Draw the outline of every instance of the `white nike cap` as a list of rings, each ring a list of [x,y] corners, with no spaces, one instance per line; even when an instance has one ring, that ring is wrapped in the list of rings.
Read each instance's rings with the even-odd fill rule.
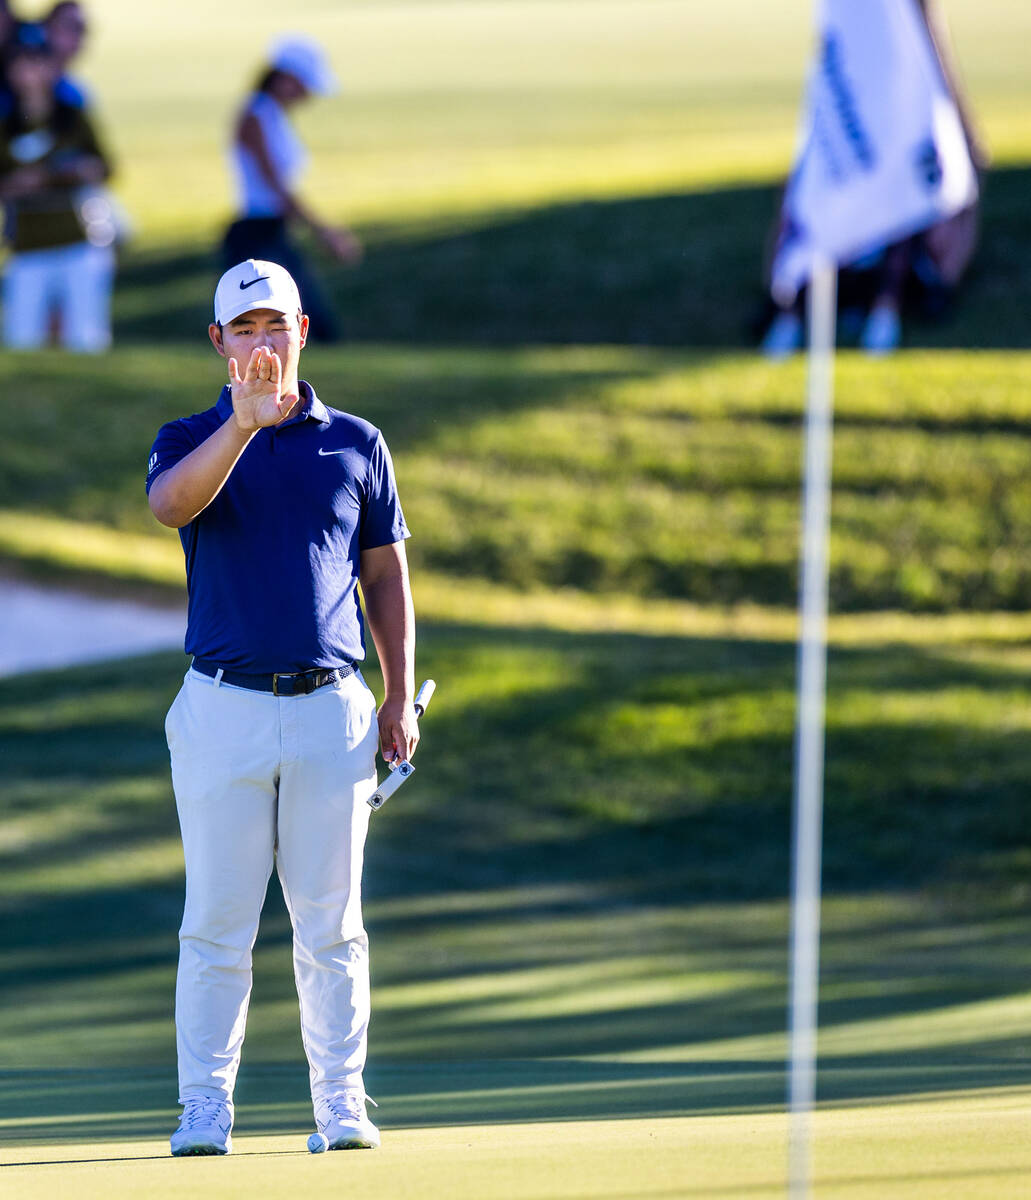
[[[225,325],[246,312],[257,309],[269,309],[286,314],[295,315],[302,310],[298,289],[292,277],[282,266],[269,261],[249,259],[224,272],[217,285],[214,298],[214,312],[216,324]]]
[[[300,81],[309,92],[320,95],[332,95],[338,90],[338,82],[325,52],[321,45],[310,39],[298,36],[291,36],[274,43],[270,53],[270,64],[273,68],[290,74]]]

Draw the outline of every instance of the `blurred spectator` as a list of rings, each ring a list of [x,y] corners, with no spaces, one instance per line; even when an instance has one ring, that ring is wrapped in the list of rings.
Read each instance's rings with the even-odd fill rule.
[[[6,75],[12,98],[10,110],[0,118],[0,196],[6,207],[5,237],[12,251],[3,278],[3,328],[6,345],[16,348],[36,348],[45,345],[55,322],[60,342],[69,349],[97,353],[110,344],[110,293],[114,267],[113,234],[109,223],[98,219],[91,206],[92,188],[107,179],[110,169],[85,108],[60,100],[55,92],[61,67],[42,39],[21,30],[5,54]]]
[[[946,314],[976,247],[979,205],[974,205],[925,231],[871,253],[838,269],[838,304],[843,342],[855,342],[874,357],[892,352],[900,345],[902,311],[907,306],[925,319],[935,320]],[[805,288],[790,308],[781,309],[769,304],[767,329],[762,342],[763,353],[776,360],[801,348],[804,338]]]
[[[240,113],[233,132],[232,157],[239,199],[239,216],[225,233],[222,249],[225,270],[248,257],[273,261],[285,267],[297,282],[305,312],[309,315],[311,334],[316,340],[334,341],[340,334],[330,303],[294,242],[287,236],[290,221],[308,227],[336,260],[351,266],[361,260],[361,244],[348,229],[325,224],[299,199],[295,187],[308,156],[288,117],[289,109],[313,95],[332,95],[338,84],[321,46],[304,38],[289,38],[274,47],[270,61]]]
[[[0,117],[10,109],[10,93],[6,78],[6,52],[11,43],[16,39],[20,29],[26,24],[19,20],[13,11],[8,0],[0,0]]]
[[[86,107],[89,101],[84,85],[66,75],[68,65],[81,51],[87,30],[87,26],[82,6],[74,0],[60,0],[37,22],[18,21],[10,11],[8,0],[0,0],[0,56],[9,42],[13,41],[46,43],[58,64],[58,78],[55,89],[59,99],[76,107]],[[11,93],[5,79],[0,78],[0,117],[8,112],[12,103]]]
[[[955,216],[893,244],[870,251],[859,260],[839,265],[838,299],[843,341],[855,341],[872,356],[890,353],[900,345],[902,309],[907,304],[926,318],[940,318],[947,310],[976,249],[979,205],[975,203]],[[944,78],[957,104],[972,162],[981,170],[988,159],[974,130],[969,110],[956,76],[947,28],[937,0],[917,0]],[[789,308],[779,308],[770,301],[761,324],[766,326],[760,349],[770,358],[782,358],[800,348],[804,340],[804,289]]]
[[[17,20],[10,8],[9,0],[0,0],[0,53],[4,49],[15,31]]]
[[[87,107],[90,98],[81,83],[70,78],[67,73],[69,64],[81,52],[88,28],[82,6],[74,0],[61,0],[49,10],[40,23],[50,49],[58,65],[59,77],[56,87],[57,96],[59,100],[76,107]]]

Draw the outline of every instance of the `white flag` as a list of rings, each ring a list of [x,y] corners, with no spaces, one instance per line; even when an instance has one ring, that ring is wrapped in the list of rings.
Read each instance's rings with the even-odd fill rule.
[[[916,233],[963,209],[976,200],[977,182],[957,106],[945,81],[927,29],[914,0],[822,0],[820,42],[810,74],[798,157],[785,193],[781,234],[772,270],[772,292],[779,303],[788,305],[808,278],[814,249],[843,266],[872,250]]]

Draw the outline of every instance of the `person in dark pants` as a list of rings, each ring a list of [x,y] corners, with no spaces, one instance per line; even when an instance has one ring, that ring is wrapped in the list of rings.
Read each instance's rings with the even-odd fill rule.
[[[951,216],[892,243],[872,248],[856,260],[838,264],[838,303],[843,341],[855,341],[868,353],[877,357],[895,351],[901,343],[903,308],[911,308],[926,319],[940,319],[948,309],[977,248],[980,203],[976,200]],[[983,171],[988,161],[954,66],[950,40],[940,0],[917,0],[917,6],[944,82],[958,110],[970,158],[977,170]],[[781,306],[769,295],[756,319],[754,333],[762,332],[761,353],[778,360],[801,348],[804,340],[805,289],[801,290],[791,305]],[[773,247],[787,228],[789,216],[781,206],[768,246]]]
[[[296,186],[308,155],[288,118],[290,108],[314,95],[330,95],[336,90],[336,80],[321,46],[306,39],[290,38],[274,47],[269,63],[239,114],[233,131],[232,158],[239,199],[239,214],[225,234],[222,247],[222,268],[250,259],[274,261],[286,268],[298,285],[306,314],[310,317],[310,337],[316,341],[329,342],[340,340],[340,324],[323,288],[290,235],[291,223],[306,226],[338,262],[354,266],[362,256],[361,244],[350,230],[324,223],[297,197]]]

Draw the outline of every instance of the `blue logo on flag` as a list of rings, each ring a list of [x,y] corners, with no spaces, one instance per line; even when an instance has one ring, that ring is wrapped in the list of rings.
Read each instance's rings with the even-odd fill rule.
[[[943,168],[937,147],[930,137],[919,144],[914,155],[914,163],[918,177],[928,191],[935,191],[941,186],[943,175]]]

